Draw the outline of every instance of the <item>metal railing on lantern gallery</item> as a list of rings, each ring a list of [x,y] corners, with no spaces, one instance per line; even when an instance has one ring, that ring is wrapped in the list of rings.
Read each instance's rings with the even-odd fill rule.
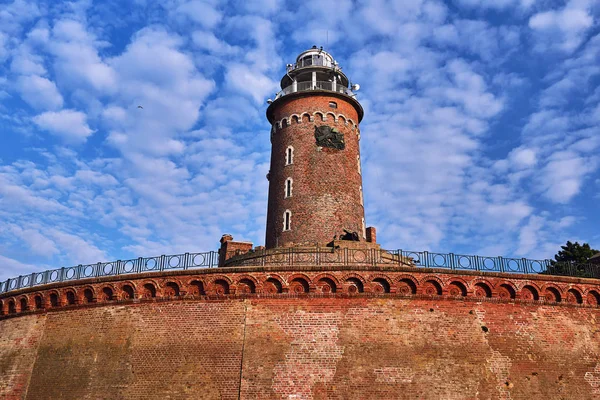
[[[231,256],[224,266],[282,266],[321,265],[342,266],[363,265],[386,266],[411,264],[415,267],[470,271],[569,276],[592,278],[600,278],[600,265],[577,263],[558,263],[551,260],[537,260],[521,258],[489,257],[484,256],[398,250],[353,249],[347,248],[334,250],[329,247],[314,247],[310,248],[285,248],[259,251]],[[123,260],[76,266],[31,273],[0,282],[0,293],[59,282],[75,281],[83,279],[175,270],[186,270],[218,267],[218,251],[212,251],[201,253],[190,253]]]
[[[310,81],[303,82],[297,82],[296,86],[290,85],[286,87],[276,94],[276,99],[289,94],[299,92],[315,90],[320,90],[331,91],[341,93],[351,97],[355,97],[355,94],[350,88],[346,87],[339,83],[337,83],[334,87],[334,83],[329,81],[318,81],[314,82]]]

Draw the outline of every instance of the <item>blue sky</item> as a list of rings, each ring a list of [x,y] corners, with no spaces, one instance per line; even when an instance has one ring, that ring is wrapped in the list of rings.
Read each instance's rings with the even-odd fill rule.
[[[360,131],[367,224],[377,227],[379,241],[386,248],[539,258],[551,257],[566,240],[583,241],[600,248],[600,163],[600,2],[589,0],[471,0],[279,1],[163,0],[41,1],[11,0],[0,5],[0,279],[44,269],[114,259],[216,249],[223,232],[259,245],[264,243],[270,127],[265,117],[266,99],[275,94],[286,63],[293,63],[297,54],[315,44],[326,46],[353,82],[361,83],[359,98],[366,111]]]

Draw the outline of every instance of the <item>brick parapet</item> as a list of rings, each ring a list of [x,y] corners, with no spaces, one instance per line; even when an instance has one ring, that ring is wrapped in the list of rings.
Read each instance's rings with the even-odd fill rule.
[[[313,297],[398,296],[475,301],[523,302],[534,304],[542,303],[596,307],[600,304],[600,281],[595,279],[467,271],[458,271],[400,266],[322,266],[309,265],[303,266],[230,267],[181,271],[158,272],[116,276],[57,283],[10,292],[0,296],[3,318],[37,312],[53,311],[76,306],[100,306],[118,302],[133,303],[142,301],[185,300],[227,300],[250,297]],[[22,310],[22,300],[27,307]],[[38,295],[42,300],[36,302]]]

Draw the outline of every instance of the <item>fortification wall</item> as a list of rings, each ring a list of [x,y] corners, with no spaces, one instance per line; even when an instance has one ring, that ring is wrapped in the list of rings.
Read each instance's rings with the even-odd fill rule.
[[[314,267],[300,271],[231,269],[135,276],[123,282],[124,277],[58,285],[6,295],[3,303],[26,296],[57,294],[66,302],[66,291],[73,291],[77,300],[86,288],[102,294],[105,287],[113,288],[117,297],[123,284],[135,287],[134,299],[107,300],[98,295],[92,303],[66,304],[4,315],[0,321],[0,399],[189,399],[193,398],[344,399],[351,398],[448,399],[516,399],[520,398],[585,399],[600,397],[600,340],[598,333],[597,281],[557,277],[454,273],[404,268],[381,270],[364,267],[341,272]],[[529,299],[529,287],[550,294],[547,301]],[[140,298],[148,281],[156,285],[156,297]],[[171,292],[174,282],[180,283],[178,297]],[[204,281],[203,294],[192,292]],[[300,278],[309,286],[306,293]]]

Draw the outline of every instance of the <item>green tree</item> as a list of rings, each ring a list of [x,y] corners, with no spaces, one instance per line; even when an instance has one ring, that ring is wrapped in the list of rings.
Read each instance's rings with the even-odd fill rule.
[[[587,264],[589,259],[597,253],[600,252],[599,250],[592,249],[587,242],[582,245],[577,242],[574,243],[567,241],[566,245],[562,246],[560,251],[554,256],[554,260],[544,273],[555,275],[565,275],[581,277],[600,277],[600,270],[596,267],[591,266]]]
[[[567,241],[566,245],[562,246],[560,251],[554,256],[556,262],[564,262],[585,263],[593,256],[600,251],[598,250],[592,249],[588,243],[581,245],[577,242],[573,243],[569,241]]]

